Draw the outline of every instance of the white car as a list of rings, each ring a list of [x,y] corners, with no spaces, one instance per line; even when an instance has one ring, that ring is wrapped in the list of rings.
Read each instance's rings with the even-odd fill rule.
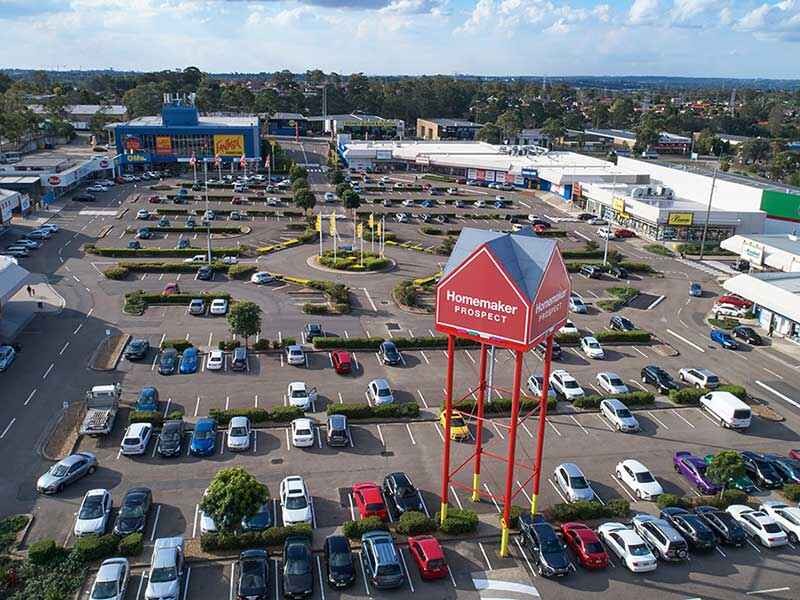
[[[743,318],[747,313],[747,309],[729,304],[722,303],[720,304],[715,304],[712,308],[712,313],[716,316],[722,316],[738,318]]]
[[[735,504],[729,506],[726,510],[743,528],[751,537],[757,538],[762,545],[768,547],[775,547],[784,545],[788,543],[788,537],[775,520],[770,515],[763,511],[753,509],[748,506]]]
[[[312,524],[312,510],[310,496],[307,490],[304,480],[301,476],[288,476],[281,481],[279,491],[283,524],[287,526],[304,523],[308,524]]]
[[[393,394],[389,384],[386,379],[381,378],[372,380],[368,385],[368,397],[372,404],[376,406],[385,404],[389,404],[394,402]]]
[[[260,271],[253,274],[250,279],[251,283],[262,285],[271,283],[275,280],[273,276],[267,272],[263,271]]]
[[[326,203],[331,202],[335,202],[335,195],[331,192],[326,192],[324,195],[324,200]]]
[[[210,307],[210,311],[209,311],[211,315],[225,315],[228,310],[228,300],[221,298],[217,298],[212,301]]]
[[[800,541],[800,508],[790,506],[782,502],[772,500],[763,502],[759,507],[759,510],[769,515],[787,535],[789,542],[796,544]]]
[[[301,346],[295,344],[286,347],[286,360],[289,365],[305,365],[305,355],[303,350]]]
[[[40,230],[47,229],[54,233],[58,232],[60,230],[59,226],[55,224],[45,223],[46,224],[42,224],[39,228]]]
[[[637,420],[626,406],[620,400],[613,398],[608,398],[600,401],[600,414],[608,420],[618,431],[627,432],[637,432],[641,429]]]
[[[293,447],[311,447],[314,443],[314,433],[312,421],[307,418],[299,418],[291,421],[291,434]]]
[[[558,333],[564,335],[578,335],[579,331],[575,324],[571,320],[567,319],[564,324],[559,330]]]
[[[145,220],[149,220],[150,216],[149,210],[145,209],[139,209],[136,214],[136,219]]]
[[[501,195],[498,195],[494,197],[496,202],[504,203],[506,200],[505,196]],[[497,189],[501,189],[503,188],[499,188]]]
[[[89,600],[124,600],[126,595],[130,572],[129,561],[125,558],[118,557],[104,560],[99,569],[96,575],[89,594]]]
[[[626,394],[630,392],[629,388],[620,377],[620,376],[612,372],[601,372],[596,375],[596,380],[599,387],[610,394]]]
[[[714,389],[718,387],[720,382],[718,376],[711,371],[704,368],[681,368],[678,373],[680,380],[684,382],[692,385],[697,388],[701,388]]]
[[[588,310],[587,306],[581,296],[575,292],[570,293],[569,305],[569,309],[573,312],[580,314],[586,314]]]
[[[199,513],[200,519],[200,529],[202,534],[207,533],[212,533],[217,531],[217,527],[215,522],[212,516],[206,513],[201,509]],[[205,497],[208,493],[208,489],[205,489],[203,496]]]
[[[224,256],[222,260],[223,264],[228,265],[233,265],[238,264],[239,261],[237,256]]]
[[[543,376],[532,374],[527,378],[527,385],[529,392],[535,397],[540,399],[542,391],[544,381]],[[552,386],[548,385],[548,398],[556,398],[557,394]]]
[[[485,201],[481,200],[478,200],[473,203],[474,208],[484,208],[486,205]]]
[[[580,339],[580,345],[582,350],[587,357],[594,359],[603,359],[605,356],[604,351],[597,339],[592,336],[586,336]]]
[[[612,240],[616,238],[613,229],[609,227],[602,227],[598,229],[597,233],[600,238],[605,239]]]
[[[415,203],[413,199],[407,199],[402,201],[402,205],[407,207],[411,207],[415,205]]]
[[[110,492],[105,489],[94,489],[86,492],[77,514],[73,532],[76,537],[88,535],[102,535],[106,532],[112,508],[112,497]]]
[[[566,400],[571,401],[586,394],[578,383],[576,379],[569,374],[566,370],[558,369],[551,373],[550,378],[550,384],[555,390],[557,394],[565,398]]]
[[[245,416],[236,416],[230,419],[227,434],[227,445],[229,450],[234,451],[244,451],[250,449],[251,437],[251,428],[249,419]]]
[[[184,259],[184,263],[188,264],[197,263],[203,263],[207,262],[207,254],[198,254],[191,257]]]
[[[288,383],[287,390],[287,398],[289,406],[300,407],[303,411],[307,411],[311,409],[316,399],[317,395],[316,388],[309,389],[304,382],[298,381]]]
[[[617,464],[616,469],[617,478],[625,485],[633,491],[635,496],[640,499],[654,501],[663,493],[663,488],[648,469],[644,465],[638,461],[633,459],[627,459]]]
[[[206,364],[206,368],[209,370],[219,370],[223,369],[225,360],[223,350],[211,350],[207,357]]]
[[[608,522],[599,526],[597,530],[599,536],[617,557],[624,562],[626,567],[631,571],[637,573],[654,571],[657,567],[657,560],[641,537],[632,529],[620,523],[614,522]]]
[[[121,453],[124,455],[142,455],[145,453],[151,437],[153,428],[151,423],[133,423],[127,429],[121,443]]]
[[[107,186],[97,185],[98,184],[87,187],[86,190],[89,192],[95,193],[108,191],[108,190]]]
[[[449,195],[457,195],[458,193],[458,189],[453,187],[449,187],[448,189],[447,187],[446,193]]]

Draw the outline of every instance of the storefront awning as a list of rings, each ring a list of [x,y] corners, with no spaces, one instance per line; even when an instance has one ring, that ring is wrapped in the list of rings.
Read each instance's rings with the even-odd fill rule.
[[[738,275],[724,282],[723,287],[730,292],[735,293],[767,309],[783,316],[795,322],[800,323],[800,274],[795,273],[769,272],[770,273],[746,274]]]
[[[0,308],[6,304],[10,299],[21,287],[30,274],[28,271],[21,267],[12,259],[8,257],[0,256]]]

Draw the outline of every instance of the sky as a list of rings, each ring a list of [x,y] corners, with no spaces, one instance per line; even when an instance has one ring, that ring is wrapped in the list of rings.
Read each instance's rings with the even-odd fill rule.
[[[547,0],[0,0],[0,26],[4,39],[0,67],[61,69],[78,68],[110,68],[142,71],[181,68],[192,65],[209,72],[256,72],[289,69],[297,73],[314,68],[341,73],[389,74],[572,75],[652,75],[732,77],[800,78],[800,0],[573,0],[564,3]]]

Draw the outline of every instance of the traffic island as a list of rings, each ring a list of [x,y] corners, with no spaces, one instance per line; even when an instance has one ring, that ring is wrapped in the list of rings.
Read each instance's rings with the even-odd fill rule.
[[[320,256],[315,254],[307,258],[306,263],[313,268],[328,272],[355,274],[363,274],[385,272],[393,270],[396,266],[396,262],[392,259],[369,252],[363,252],[363,261],[360,251],[338,251],[334,257],[333,251],[326,251]]]
[[[131,337],[129,334],[119,333],[111,335],[107,335],[97,347],[89,360],[89,368],[95,371],[110,371],[115,369],[122,355],[124,349]]]

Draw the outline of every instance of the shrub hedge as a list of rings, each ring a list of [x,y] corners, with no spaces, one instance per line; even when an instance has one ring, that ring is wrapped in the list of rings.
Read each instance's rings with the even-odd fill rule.
[[[635,342],[646,343],[650,342],[652,336],[650,332],[642,330],[622,331],[610,330],[597,331],[594,337],[600,342],[612,343],[617,342]]]
[[[437,524],[434,519],[421,512],[415,511],[409,511],[402,514],[398,520],[396,527],[397,533],[404,535],[409,536],[433,533],[437,528]]]
[[[707,505],[715,507],[722,510],[733,504],[746,504],[748,497],[746,493],[740,490],[732,489],[728,489],[719,494],[711,496],[680,496],[673,494],[662,494],[656,501],[657,506],[662,509],[669,506],[674,506],[687,509],[693,509],[699,506]]]
[[[302,536],[311,539],[313,534],[310,524],[300,524],[281,527],[280,526],[272,527],[263,531],[254,532],[234,533],[225,532],[207,533],[201,535],[201,549],[206,552],[239,550],[257,547],[274,547],[281,546],[288,536]]]
[[[228,269],[228,276],[233,279],[241,280],[250,278],[258,269],[257,265],[247,264],[236,264],[230,266]]]
[[[348,338],[326,337],[324,338],[315,338],[313,346],[317,349],[351,349],[376,350],[385,339],[380,337],[362,338]],[[443,349],[447,347],[447,338],[443,336],[432,336],[428,337],[398,337],[391,340],[400,349],[427,348],[436,349]],[[473,347],[478,344],[469,340],[456,340],[456,347]]]
[[[786,499],[792,502],[796,502],[800,501],[800,485],[796,484],[785,484],[781,490]]]
[[[378,530],[388,531],[388,524],[376,516],[371,516],[357,521],[346,521],[343,525],[343,534],[350,539],[359,539],[366,532]]]
[[[154,427],[160,427],[163,423],[163,417],[161,412],[157,411],[143,411],[131,410],[129,413],[129,424],[138,423],[150,423]]]
[[[570,521],[581,520],[581,521],[588,520],[606,518],[626,518],[630,513],[630,506],[628,500],[618,499],[613,499],[604,504],[596,500],[588,501],[579,501],[572,503],[560,503],[550,507],[547,511],[551,520],[562,523]]]
[[[469,509],[458,509],[450,507],[447,512],[447,516],[444,521],[439,527],[442,532],[452,535],[471,533],[477,529],[478,523],[478,517],[476,512]],[[435,517],[435,522],[440,523],[440,515],[438,512]]]
[[[656,271],[649,263],[632,261],[627,261],[623,260],[615,264],[625,269],[630,272],[647,273],[652,273]]]
[[[573,401],[573,405],[579,408],[597,408],[602,400],[606,398],[616,398],[628,406],[642,406],[654,404],[655,394],[649,391],[633,391],[626,394],[604,395],[591,394],[577,398]]]
[[[677,390],[670,390],[669,397],[673,402],[680,404],[698,404],[700,399],[703,395],[707,394],[709,390],[702,388],[693,388],[688,387]],[[749,397],[746,390],[743,386],[727,384],[718,386],[717,391],[726,391],[732,394],[741,400],[745,400]]]
[[[209,416],[214,419],[221,426],[226,426],[234,416],[245,416],[253,423],[278,422],[289,422],[304,415],[303,411],[299,407],[289,406],[277,406],[270,409],[256,408],[210,409]]]
[[[36,565],[45,565],[64,554],[64,549],[58,545],[51,539],[43,539],[31,543],[28,547],[28,558],[30,562]]]
[[[510,413],[512,402],[510,398],[496,398],[484,403],[484,413],[493,415]],[[475,411],[476,401],[471,399],[466,399],[459,402],[453,402],[453,409],[470,414]],[[539,406],[539,399],[531,397],[522,397],[520,401],[520,408],[524,411],[529,411]],[[557,398],[553,397],[548,397],[547,410],[556,408]]]
[[[180,353],[184,351],[188,348],[194,346],[190,341],[180,339],[172,340],[167,340],[165,339],[161,346],[162,349],[173,348]]]
[[[414,418],[419,416],[420,409],[418,404],[411,402],[405,402],[401,403],[395,403],[372,406],[366,403],[352,403],[330,404],[327,409],[327,414],[342,414],[353,420],[385,418]]]
[[[187,248],[183,249],[169,248],[143,248],[139,249],[123,248],[100,248],[91,244],[86,244],[83,249],[88,253],[101,256],[112,257],[126,257],[130,258],[160,256],[161,257],[191,257],[202,252],[196,248]],[[240,248],[235,247],[231,248],[212,248],[212,256],[239,256],[240,252]]]

